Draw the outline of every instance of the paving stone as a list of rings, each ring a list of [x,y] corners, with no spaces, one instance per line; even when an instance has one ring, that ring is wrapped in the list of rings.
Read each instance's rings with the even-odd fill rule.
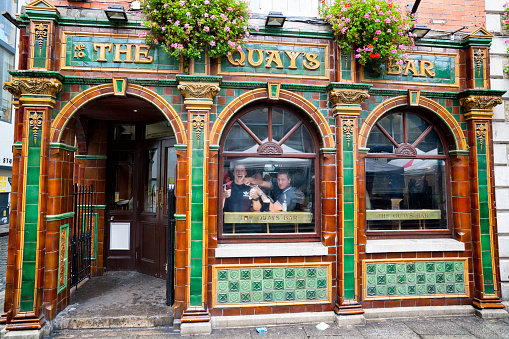
[[[332,338],[364,338],[364,337],[356,326],[351,325],[345,326],[337,326],[334,324],[328,324],[331,326],[327,329],[322,331],[317,329],[314,325],[305,325],[304,328],[306,335],[310,338],[317,338],[321,339]]]
[[[421,338],[414,331],[403,322],[399,321],[368,321],[365,326],[359,326],[358,328],[360,333],[366,338],[372,338],[397,339],[402,338],[406,339],[417,338]]]
[[[500,325],[496,325],[497,320],[485,320],[475,317],[469,317],[464,319],[460,318],[454,320],[458,325],[464,328],[469,332],[476,338],[485,338],[489,339],[496,338],[503,338],[505,334],[508,338],[509,334],[506,329],[499,333],[498,329]],[[502,323],[502,326],[507,326],[507,323]]]
[[[429,319],[411,320],[407,320],[403,322],[416,333],[420,335],[434,334],[435,335],[469,335],[470,333],[464,328],[457,323],[451,318],[447,319]]]
[[[252,336],[253,329],[252,329],[246,328],[248,329],[216,329],[218,330],[213,329],[211,335],[206,337],[208,338],[215,339],[230,339],[247,338],[251,338]]]

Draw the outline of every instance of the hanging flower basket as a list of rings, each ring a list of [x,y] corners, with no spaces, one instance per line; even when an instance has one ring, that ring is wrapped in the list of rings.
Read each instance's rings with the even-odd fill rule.
[[[503,5],[504,9],[504,13],[502,17],[502,21],[505,26],[506,29],[509,30],[509,2]],[[504,70],[505,72],[509,73],[509,67],[505,67]],[[509,44],[509,39],[505,40],[506,45],[508,42]],[[509,53],[509,48],[507,48],[507,52]]]
[[[241,0],[141,0],[142,8],[146,18],[140,25],[150,30],[150,34],[144,33],[139,34],[139,37],[144,37],[148,43],[162,46],[166,52],[175,57],[184,57],[185,61],[198,58],[206,49],[210,57],[215,58],[225,56],[234,49],[240,49],[242,44],[249,38],[248,27],[248,19],[251,14],[247,3]]]
[[[402,64],[408,56],[404,51],[414,46],[414,36],[409,31],[412,19],[407,10],[396,0],[345,0],[336,1],[329,5],[324,5],[320,10],[320,15],[325,21],[330,23],[342,52],[348,54],[354,49],[355,59],[364,66],[368,61],[375,69],[389,59],[396,63]]]

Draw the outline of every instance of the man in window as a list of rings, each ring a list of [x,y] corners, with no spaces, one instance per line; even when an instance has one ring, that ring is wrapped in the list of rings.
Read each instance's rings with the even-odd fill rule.
[[[298,201],[295,190],[295,188],[291,186],[291,179],[287,170],[279,170],[277,177],[277,183],[279,190],[279,192],[275,198],[275,202],[272,202],[270,198],[265,195],[263,191],[259,187],[255,187],[255,192],[252,196],[253,200],[253,211],[259,211],[263,208],[261,202],[269,206],[268,210],[272,212],[287,211],[292,211],[296,209]]]
[[[249,212],[251,207],[251,200],[250,193],[251,187],[248,185],[249,181],[246,177],[247,173],[245,166],[241,165],[236,165],[233,172],[234,178],[234,182],[229,184],[224,184],[223,196],[223,200],[224,212]]]

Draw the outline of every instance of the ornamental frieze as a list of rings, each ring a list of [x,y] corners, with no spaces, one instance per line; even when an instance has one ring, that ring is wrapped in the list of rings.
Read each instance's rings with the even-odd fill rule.
[[[186,99],[213,99],[217,94],[220,90],[219,86],[210,84],[181,84],[183,85],[178,85],[178,89],[181,93]]]
[[[335,89],[329,92],[329,100],[333,107],[333,111],[334,115],[341,114],[360,114],[360,104],[369,98],[369,94],[365,91],[359,90],[339,89]]]

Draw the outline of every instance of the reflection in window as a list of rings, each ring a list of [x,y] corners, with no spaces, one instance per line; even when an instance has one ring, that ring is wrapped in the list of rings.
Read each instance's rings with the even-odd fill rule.
[[[115,179],[113,195],[110,200],[110,210],[132,210],[133,206],[132,204],[133,200],[133,178],[134,156],[134,151],[116,151],[112,153],[113,161],[114,181]]]
[[[315,144],[307,124],[286,108],[278,106],[254,107],[246,113],[238,116],[229,124],[222,154],[222,169],[220,197],[220,207],[223,211],[222,226],[219,232],[224,235],[249,234],[316,234],[317,227],[315,221],[315,189],[316,183],[315,168],[317,164]]]
[[[417,115],[405,112],[386,116],[380,122],[376,123],[368,139],[368,146],[370,150],[365,161],[366,181],[366,212],[367,226],[369,231],[422,230],[447,229],[447,223],[447,160],[444,154],[444,148],[438,133],[431,124]]]

